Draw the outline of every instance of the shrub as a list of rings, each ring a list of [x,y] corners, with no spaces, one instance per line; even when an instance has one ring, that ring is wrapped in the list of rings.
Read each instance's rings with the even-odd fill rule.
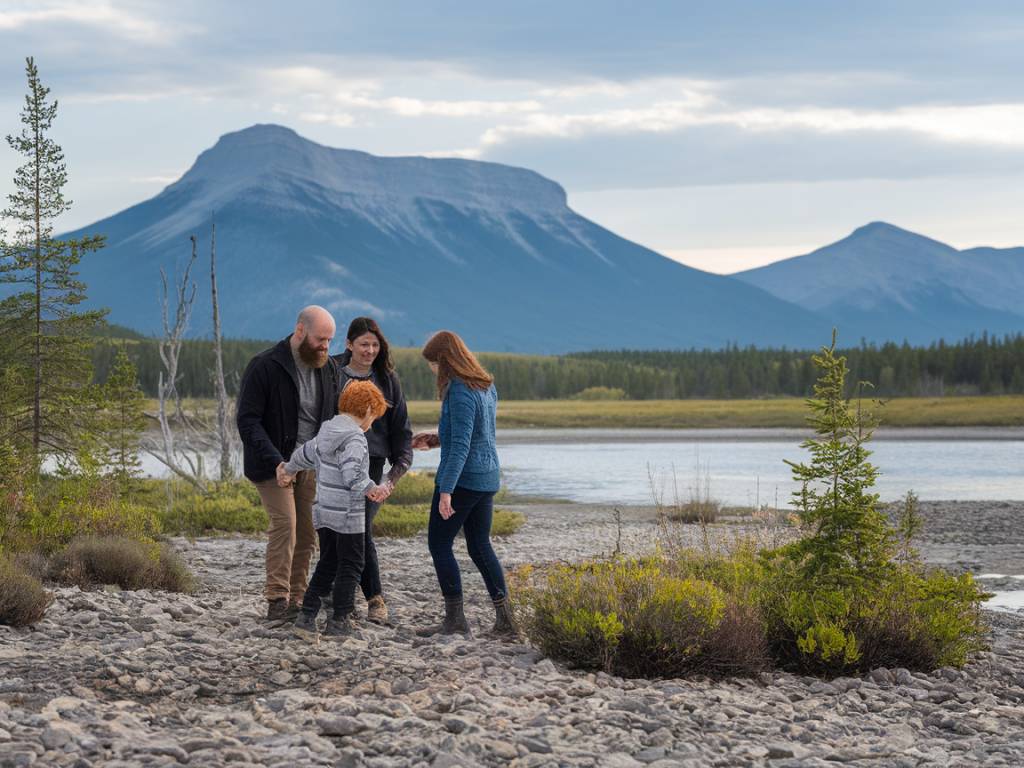
[[[956,577],[922,567],[910,541],[922,526],[914,494],[908,494],[895,531],[878,508],[878,496],[871,491],[878,471],[868,460],[867,445],[876,422],[863,408],[859,391],[855,408],[845,396],[847,370],[845,358],[835,356],[835,333],[831,345],[812,358],[822,372],[814,388],[809,421],[817,436],[802,443],[812,456],[808,464],[789,462],[801,489],[793,497],[806,535],[763,556],[769,587],[762,592],[769,644],[779,664],[814,674],[841,675],[897,663],[908,668],[928,670],[944,664],[962,666],[971,653],[983,647],[985,628],[979,613],[985,595],[968,576]]]
[[[508,510],[499,509],[495,509],[493,515],[491,534],[494,536],[507,536],[515,533],[525,524],[526,520],[524,516],[520,513]]]
[[[382,538],[406,538],[414,536],[427,528],[429,519],[430,506],[423,504],[397,506],[393,505],[383,505],[373,521],[373,535]],[[514,534],[525,522],[525,517],[519,513],[500,509],[496,509],[494,513],[491,532],[493,536],[504,536]]]
[[[429,512],[429,506],[423,505],[410,505],[406,506],[384,505],[378,512],[373,522],[373,535],[382,538],[406,538],[414,536],[427,527]]]
[[[615,388],[604,386],[592,386],[584,389],[577,393],[573,399],[587,401],[621,401],[627,399],[627,394],[625,390],[621,388]]]
[[[405,506],[423,504],[429,505],[432,501],[435,488],[435,473],[413,471],[405,474],[399,481],[384,505]],[[507,489],[501,488],[495,496],[495,501],[501,501],[507,497]]]
[[[743,603],[712,582],[686,574],[671,561],[655,557],[636,560],[618,559],[554,566],[536,573],[528,569],[511,575],[517,607],[524,630],[542,651],[573,666],[599,669],[631,677],[674,677],[697,671],[710,674],[751,674],[764,668],[767,657],[762,625],[756,606]]]
[[[161,532],[161,525],[155,510],[116,497],[94,492],[83,483],[73,480],[61,480],[49,488],[40,488],[39,497],[26,500],[15,531],[9,536],[13,549],[36,550],[47,553],[62,549],[74,538],[82,536],[106,536],[115,535],[152,538]]]
[[[385,501],[385,506],[406,506],[416,504],[431,504],[434,492],[434,473],[416,472],[407,472],[397,483],[390,497]]]
[[[17,627],[31,625],[39,621],[43,616],[52,599],[51,595],[44,590],[39,579],[23,571],[6,558],[0,557],[0,623]]]
[[[169,508],[165,506],[158,514],[164,531],[194,536],[214,531],[225,532],[258,533],[268,529],[268,516],[258,499],[254,501],[250,495],[233,490],[214,490],[205,495],[193,493],[175,501]]]
[[[52,560],[51,574],[57,581],[85,588],[106,584],[116,585],[126,590],[154,589],[178,592],[191,592],[195,586],[194,580],[183,560],[169,545],[117,536],[103,537],[87,537],[76,540]]]

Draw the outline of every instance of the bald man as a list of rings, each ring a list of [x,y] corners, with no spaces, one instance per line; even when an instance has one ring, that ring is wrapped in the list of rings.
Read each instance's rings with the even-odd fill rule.
[[[312,505],[315,498],[315,475],[313,471],[300,472],[290,487],[280,487],[277,482],[276,468],[290,456],[294,448],[315,436],[321,424],[335,416],[339,392],[337,363],[327,353],[336,330],[334,318],[321,306],[308,306],[299,313],[293,333],[274,346],[256,355],[247,366],[240,384],[237,409],[237,424],[244,451],[244,474],[256,486],[269,518],[266,570],[267,621],[291,622],[297,614],[305,591],[310,561],[316,538],[312,522]]]

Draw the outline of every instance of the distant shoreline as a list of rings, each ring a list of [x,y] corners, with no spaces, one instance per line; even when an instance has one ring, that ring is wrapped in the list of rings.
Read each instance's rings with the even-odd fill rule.
[[[805,430],[808,410],[805,400],[800,398],[741,400],[635,400],[601,401],[562,400],[499,401],[498,429],[648,429],[661,430],[686,429],[717,430],[724,429]],[[1020,395],[896,398],[886,400],[877,412],[882,424],[879,435],[894,428],[1016,428],[1024,436],[1024,396]],[[439,409],[438,401],[409,401],[409,412],[412,423],[424,427],[436,425]]]
[[[813,435],[810,429],[784,428],[709,428],[687,429],[611,428],[550,428],[499,428],[497,435],[498,444],[536,443],[542,444],[619,442],[624,443],[653,443],[697,441],[704,442],[741,442],[750,441],[795,442]],[[1024,427],[880,427],[874,434],[875,441],[990,440],[1024,440]]]

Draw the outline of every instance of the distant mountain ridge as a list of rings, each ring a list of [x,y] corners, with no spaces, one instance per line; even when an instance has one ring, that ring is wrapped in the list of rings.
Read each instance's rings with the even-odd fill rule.
[[[895,340],[924,345],[940,338],[959,339],[985,331],[998,334],[1024,332],[1024,248],[973,248],[960,251],[946,244],[884,222],[874,222],[854,230],[848,237],[810,253],[735,274],[736,278],[818,314],[845,332],[848,342],[862,337],[874,341]]]
[[[558,352],[598,348],[669,348],[778,343],[814,345],[828,332],[817,315],[739,281],[686,267],[611,233],[569,209],[561,186],[529,170],[460,159],[386,158],[320,146],[281,126],[260,125],[223,136],[177,181],[155,197],[78,231],[107,234],[108,246],[81,266],[92,304],[111,307],[111,321],[151,333],[159,329],[159,266],[171,271],[189,255],[189,234],[199,236],[201,261],[194,276],[205,281],[211,216],[216,215],[218,271],[225,334],[255,338],[278,338],[290,332],[298,308],[309,302],[321,303],[335,313],[342,329],[354,314],[373,314],[397,344],[420,345],[431,331],[452,327],[478,348],[497,351]],[[191,330],[199,334],[208,330],[208,291],[199,291]]]

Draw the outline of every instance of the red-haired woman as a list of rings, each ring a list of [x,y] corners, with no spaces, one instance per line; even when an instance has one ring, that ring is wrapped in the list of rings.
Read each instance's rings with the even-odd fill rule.
[[[440,625],[421,630],[420,634],[469,633],[469,627],[464,614],[461,575],[452,547],[459,530],[464,530],[468,553],[481,575],[495,607],[496,619],[493,633],[513,635],[515,630],[502,567],[491,545],[490,535],[493,513],[493,498],[500,486],[500,471],[495,442],[497,396],[492,377],[481,365],[459,336],[449,331],[439,331],[427,343],[421,352],[436,376],[438,393],[442,403],[437,435],[421,434],[413,438],[413,448],[425,449],[439,445],[441,453],[428,527],[428,544],[445,604],[445,617]]]

